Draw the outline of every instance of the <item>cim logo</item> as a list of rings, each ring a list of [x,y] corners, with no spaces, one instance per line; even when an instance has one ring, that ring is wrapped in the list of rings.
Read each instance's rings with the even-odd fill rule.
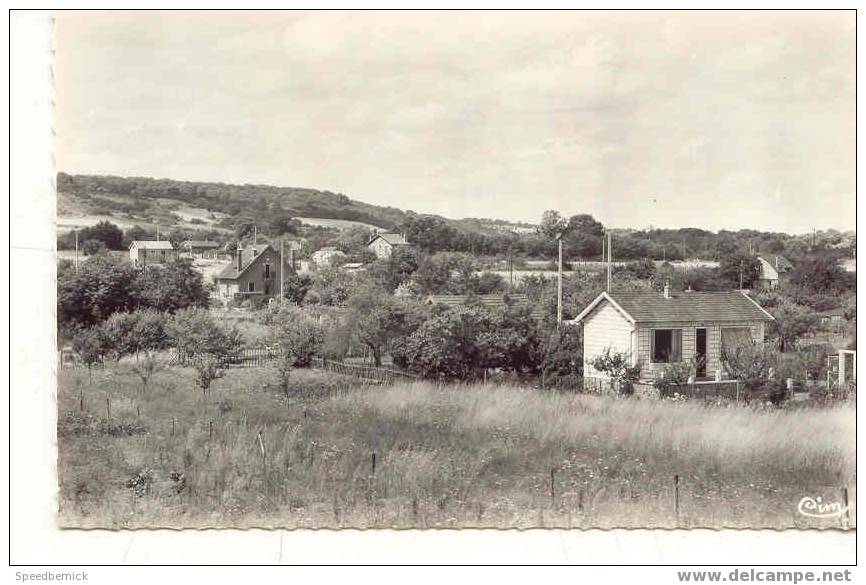
[[[848,506],[844,506],[838,502],[824,502],[821,497],[814,498],[806,496],[799,501],[798,508],[798,512],[802,515],[815,518],[830,518],[839,517],[848,510]]]

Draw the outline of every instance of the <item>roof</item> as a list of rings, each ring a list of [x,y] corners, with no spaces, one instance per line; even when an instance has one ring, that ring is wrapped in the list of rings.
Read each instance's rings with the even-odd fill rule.
[[[314,252],[313,253],[313,254],[322,253],[332,253],[336,252],[343,253],[342,251],[335,247],[331,246],[327,247],[324,247]]]
[[[762,308],[743,291],[699,292],[683,292],[671,293],[670,298],[665,298],[661,293],[653,291],[623,292],[602,293],[580,313],[574,321],[579,322],[586,318],[600,302],[607,301],[634,323],[675,322],[771,321],[775,319]]]
[[[258,257],[265,253],[266,250],[270,249],[274,252],[277,252],[268,244],[261,247],[253,246],[241,250],[241,257],[242,271],[237,271],[237,258],[225,266],[215,278],[220,279],[235,280],[245,273],[247,269],[251,266]]]
[[[430,295],[426,297],[425,303],[452,306],[457,306],[464,305],[471,301],[478,301],[482,305],[489,308],[498,308],[510,306],[532,306],[526,294],[521,294],[499,295],[492,294],[490,295]],[[531,313],[533,318],[540,319],[543,317],[543,311],[533,307]]]
[[[130,243],[130,249],[134,246],[141,249],[171,250],[174,250],[174,246],[170,241],[164,240],[135,240]]]
[[[790,271],[793,267],[791,262],[783,256],[776,254],[768,254],[766,255],[759,255],[758,258],[764,260],[779,272],[784,273]]]
[[[380,238],[390,245],[409,245],[405,238],[403,234],[395,233],[379,233],[372,237],[368,245],[375,241],[376,239]]]
[[[181,246],[191,248],[218,248],[219,244],[215,242],[209,241],[189,240],[182,242]]]

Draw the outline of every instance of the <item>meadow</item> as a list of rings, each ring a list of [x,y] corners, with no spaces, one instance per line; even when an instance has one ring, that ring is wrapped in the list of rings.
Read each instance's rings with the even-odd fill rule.
[[[706,406],[702,404],[572,394],[501,385],[440,385],[425,383],[376,386],[317,370],[295,370],[288,395],[275,390],[270,367],[229,370],[206,397],[194,388],[194,371],[184,368],[163,369],[145,392],[131,370],[134,360],[93,370],[92,383],[85,369],[59,370],[58,405],[59,522],[62,526],[95,528],[179,527],[392,528],[668,527],[837,528],[855,524],[855,413],[852,405],[789,409]],[[838,518],[810,518],[797,513],[797,504],[804,496],[839,502],[848,490],[851,512]]]

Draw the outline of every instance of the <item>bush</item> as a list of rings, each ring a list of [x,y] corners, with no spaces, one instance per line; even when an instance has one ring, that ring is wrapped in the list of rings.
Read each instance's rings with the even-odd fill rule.
[[[580,330],[575,327],[564,327],[552,333],[548,345],[545,349],[543,362],[541,367],[544,385],[572,388],[578,388],[583,377],[582,348],[582,336]]]
[[[631,393],[633,383],[639,379],[641,370],[639,365],[633,366],[629,365],[631,358],[629,354],[624,352],[614,352],[609,346],[603,350],[602,354],[593,358],[590,362],[591,366],[597,371],[605,374],[616,382],[621,393]]]

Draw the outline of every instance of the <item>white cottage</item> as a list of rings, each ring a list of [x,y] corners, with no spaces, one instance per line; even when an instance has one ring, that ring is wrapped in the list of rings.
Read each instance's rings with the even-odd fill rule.
[[[648,291],[634,292],[603,292],[578,315],[574,323],[583,323],[583,364],[585,377],[605,377],[602,373],[595,371],[589,363],[607,349],[629,355],[632,365],[640,365],[642,380],[653,380],[668,364],[695,360],[697,379],[711,378],[722,371],[721,357],[722,349],[747,339],[763,343],[766,324],[774,318],[745,293],[740,291],[671,293],[666,287],[665,292]]]

